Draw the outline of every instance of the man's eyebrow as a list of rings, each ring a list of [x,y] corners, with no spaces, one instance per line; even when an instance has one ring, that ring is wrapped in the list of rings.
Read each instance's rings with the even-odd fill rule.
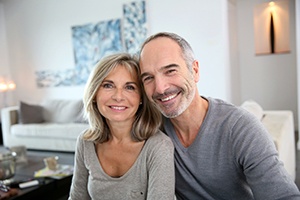
[[[174,63],[167,65],[162,67],[160,70],[160,71],[171,68],[175,67],[179,67],[179,65]]]
[[[145,72],[141,74],[141,80],[143,80],[143,78],[151,74],[147,72]]]
[[[171,68],[175,67],[179,67],[179,65],[174,63],[167,65],[160,68],[159,71],[163,71],[168,69]],[[142,80],[145,76],[152,75],[150,73],[146,72],[145,72],[141,74],[141,78]]]

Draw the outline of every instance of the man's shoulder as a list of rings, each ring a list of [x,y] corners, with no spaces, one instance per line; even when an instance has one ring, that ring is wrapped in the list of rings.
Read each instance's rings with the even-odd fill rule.
[[[202,95],[202,98],[206,99],[209,103],[209,104],[213,105],[224,106],[232,107],[236,107],[235,105],[229,102],[219,98],[207,97],[203,97]]]
[[[213,110],[224,111],[228,112],[229,111],[238,111],[240,110],[239,107],[231,103],[221,99],[209,97],[204,98],[208,101],[209,105],[209,110]]]
[[[221,99],[213,98],[209,97],[211,98],[207,98],[208,102],[209,102],[209,106],[206,118],[211,122],[216,120],[217,119],[232,123],[234,123],[238,121],[240,119],[244,119],[249,118],[248,113],[240,107],[228,102]]]

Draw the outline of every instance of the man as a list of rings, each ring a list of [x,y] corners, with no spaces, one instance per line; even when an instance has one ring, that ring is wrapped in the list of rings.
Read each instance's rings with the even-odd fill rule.
[[[177,199],[263,199],[300,199],[300,194],[298,189],[287,173],[279,159],[275,146],[266,130],[260,122],[247,111],[218,99],[204,97],[199,95],[197,85],[199,78],[199,64],[195,59],[191,48],[187,41],[174,33],[159,33],[148,38],[142,46],[140,54],[140,62],[141,76],[147,96],[160,110],[165,117],[164,124],[165,133],[172,139],[175,147],[176,191]]]

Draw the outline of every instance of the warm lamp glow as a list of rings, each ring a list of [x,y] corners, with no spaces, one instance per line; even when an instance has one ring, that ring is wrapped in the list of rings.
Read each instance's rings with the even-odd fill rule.
[[[12,81],[7,81],[1,80],[0,83],[0,92],[4,92],[10,90],[14,90],[16,88],[16,84]]]
[[[290,53],[290,21],[289,19],[290,15],[289,8],[290,10],[289,0],[281,0],[279,1],[269,1],[264,3],[260,3],[255,6],[254,13],[254,23],[255,45],[255,51],[256,55],[276,54],[283,53]]]
[[[7,89],[7,85],[4,83],[0,83],[0,91],[6,91]]]
[[[275,10],[275,4],[272,0],[272,2],[269,2],[269,7],[271,12],[274,12]]]
[[[14,90],[16,88],[16,84],[12,81],[11,80],[7,80],[4,78],[0,78],[0,92],[4,93],[2,94],[3,98],[3,103],[4,105],[2,106],[6,107],[7,106],[6,97],[6,93],[11,90]]]
[[[9,83],[8,84],[8,89],[13,90],[17,87],[16,86],[15,83],[11,82]]]

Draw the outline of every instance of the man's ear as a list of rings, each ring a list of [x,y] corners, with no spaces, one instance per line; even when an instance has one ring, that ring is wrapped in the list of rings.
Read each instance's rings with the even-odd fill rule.
[[[194,60],[192,66],[193,71],[194,81],[197,82],[200,80],[200,71],[199,62],[196,60]]]

